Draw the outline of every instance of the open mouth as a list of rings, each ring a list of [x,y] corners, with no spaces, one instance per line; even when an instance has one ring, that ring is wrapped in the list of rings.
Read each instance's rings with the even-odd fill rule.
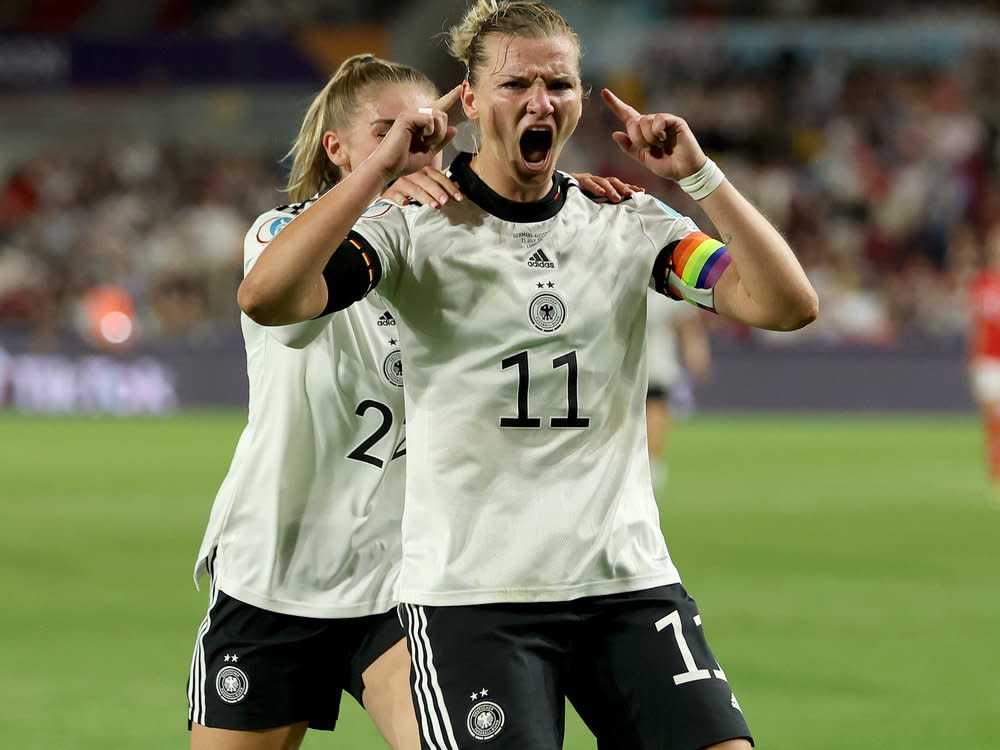
[[[552,147],[553,133],[549,128],[530,128],[523,133],[520,139],[520,151],[526,163],[530,165],[539,165],[545,162]]]

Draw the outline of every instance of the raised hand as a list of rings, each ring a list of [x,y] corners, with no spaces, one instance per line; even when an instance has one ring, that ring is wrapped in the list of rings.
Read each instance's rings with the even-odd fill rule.
[[[422,107],[415,111],[405,111],[400,113],[377,149],[370,157],[378,166],[387,182],[405,174],[415,172],[432,163],[435,157],[456,135],[458,129],[448,124],[447,110],[457,101],[462,86],[457,86],[427,107]]]
[[[623,125],[624,131],[613,132],[612,137],[622,150],[659,176],[675,181],[690,176],[703,166],[707,158],[685,120],[669,113],[642,114],[607,89],[601,91],[603,101]]]

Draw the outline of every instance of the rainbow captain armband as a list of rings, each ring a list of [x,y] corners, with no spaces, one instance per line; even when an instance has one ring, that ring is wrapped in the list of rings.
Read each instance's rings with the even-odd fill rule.
[[[714,286],[731,262],[726,246],[717,240],[701,232],[693,232],[680,240],[672,242],[661,250],[654,265],[653,274],[656,291],[677,300],[683,299],[704,309],[715,312],[714,297]]]

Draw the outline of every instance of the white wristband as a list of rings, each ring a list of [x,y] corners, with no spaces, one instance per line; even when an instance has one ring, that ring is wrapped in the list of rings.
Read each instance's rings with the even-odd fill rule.
[[[678,180],[678,185],[691,197],[696,201],[704,198],[713,192],[725,179],[724,173],[712,159],[707,159],[704,165],[695,173],[687,177]]]

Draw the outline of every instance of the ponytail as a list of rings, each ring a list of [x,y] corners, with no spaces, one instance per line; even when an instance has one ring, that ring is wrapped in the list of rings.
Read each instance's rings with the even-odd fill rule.
[[[426,87],[436,94],[436,87],[425,75],[408,66],[385,60],[370,54],[359,54],[345,60],[308,107],[297,137],[285,158],[292,158],[292,164],[285,189],[293,202],[300,202],[335,185],[342,177],[339,168],[330,161],[323,145],[323,136],[328,131],[343,131],[349,127],[357,110],[359,101],[368,88],[404,84],[414,84]]]

